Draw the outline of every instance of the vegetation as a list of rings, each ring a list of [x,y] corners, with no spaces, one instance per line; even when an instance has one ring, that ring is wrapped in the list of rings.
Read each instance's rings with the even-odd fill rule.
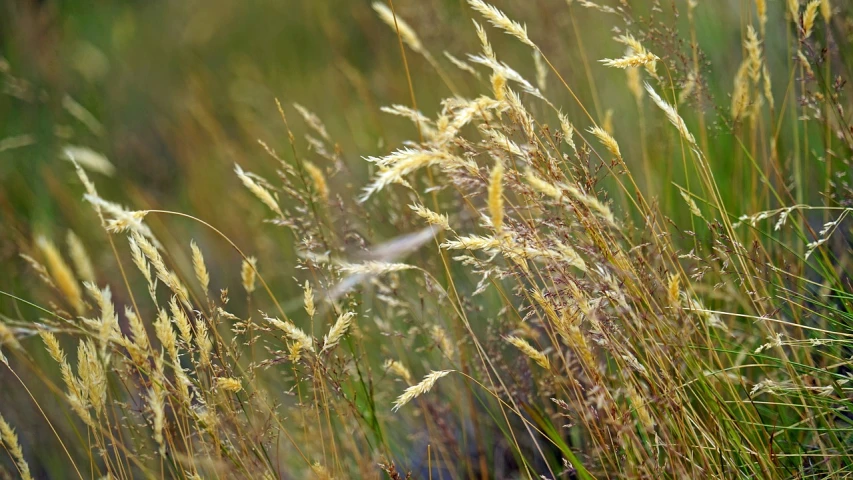
[[[312,109],[271,93],[264,101],[276,116],[238,110],[223,123],[200,87],[185,104],[192,120],[178,130],[180,166],[167,194],[136,182],[149,177],[99,153],[98,145],[118,145],[99,116],[66,92],[42,89],[18,74],[14,56],[1,63],[5,94],[25,106],[51,105],[51,170],[19,167],[2,180],[4,278],[0,292],[0,442],[5,450],[0,473],[20,478],[836,478],[853,474],[851,233],[853,126],[847,78],[853,68],[853,13],[845,1],[765,2],[552,0],[530,9],[475,0],[441,7],[454,14],[445,27],[418,22],[440,7],[400,0],[374,3],[366,23],[382,34],[378,75],[393,93],[376,98],[372,77],[345,61],[335,63],[359,102]],[[422,33],[436,27],[467,36],[472,53],[437,50]],[[35,134],[17,132],[0,141],[0,154],[11,158],[41,144]],[[707,30],[701,15],[724,21],[739,43]],[[31,205],[50,191],[50,216]],[[318,38],[340,38],[330,20]],[[218,149],[210,163],[197,156]],[[352,121],[381,115],[380,123]],[[261,139],[243,143],[246,130]]]

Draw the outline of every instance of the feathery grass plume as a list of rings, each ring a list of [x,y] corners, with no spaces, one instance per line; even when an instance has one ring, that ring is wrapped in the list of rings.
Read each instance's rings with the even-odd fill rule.
[[[532,170],[528,170],[525,175],[526,182],[535,190],[545,195],[558,200],[564,198],[563,191],[568,192],[569,196],[585,206],[612,226],[617,226],[615,218],[612,212],[608,206],[600,201],[594,196],[588,195],[575,186],[565,184],[553,185],[539,178]]]
[[[788,12],[790,16],[792,21],[796,25],[799,20],[799,15],[800,5],[799,0],[787,0]]]
[[[345,312],[339,316],[337,320],[328,333],[324,338],[324,345],[321,351],[321,353],[334,348],[339,343],[341,339],[347,332],[352,325],[352,321],[355,316],[354,312]]]
[[[665,101],[661,98],[650,84],[645,83],[645,88],[655,103],[665,114],[669,120],[676,128],[682,137],[693,147],[697,147],[695,138],[689,131],[683,119],[678,113],[674,106]]]
[[[499,9],[480,0],[468,0],[468,4],[477,11],[493,25],[498,28],[504,30],[506,33],[515,37],[523,43],[535,49],[536,45],[529,39],[526,26],[518,23],[510,19]]]
[[[152,414],[153,439],[158,446],[161,455],[165,454],[165,444],[163,434],[166,425],[165,412],[165,402],[166,392],[159,381],[153,381],[147,395],[148,404]],[[162,355],[157,357],[160,364],[159,370],[162,371]]]
[[[192,259],[193,267],[196,278],[206,295],[209,287],[210,277],[201,251],[193,239],[190,244],[192,254]]]
[[[560,199],[562,196],[560,189],[537,176],[532,170],[527,170],[525,176],[527,183],[535,190],[549,197],[556,199]]]
[[[432,120],[427,117],[419,111],[410,108],[402,105],[395,104],[390,106],[384,106],[380,108],[382,112],[407,118],[413,122],[426,139],[434,139],[436,132]],[[477,73],[471,66],[464,64],[471,72]]]
[[[760,41],[757,34],[752,26],[748,24],[747,29],[747,35],[744,42],[744,46],[747,52],[747,60],[749,64],[749,74],[754,84],[757,83],[760,77],[762,63]]]
[[[499,75],[507,80],[515,82],[521,87],[524,92],[534,96],[542,100],[547,101],[547,100],[538,89],[516,71],[503,62],[498,61],[497,58],[480,55],[469,55],[469,58],[472,62],[483,65],[492,69],[494,75]],[[494,88],[494,80],[493,82],[493,90]]]
[[[486,237],[474,235],[468,236],[461,236],[454,240],[448,240],[441,244],[441,248],[452,250],[494,250],[500,247],[501,241],[492,237]]]
[[[498,162],[493,168],[490,177],[490,181],[488,185],[488,207],[493,228],[498,232],[502,231],[504,212],[503,187],[503,181],[504,167],[502,163]]]
[[[345,263],[340,265],[340,269],[343,273],[352,274],[350,275],[358,274],[379,275],[394,272],[407,270],[415,268],[414,266],[406,264],[375,261],[370,261],[359,264],[353,264]]]
[[[301,105],[297,103],[293,103],[294,107],[302,117],[308,126],[320,135],[325,141],[331,141],[325,126],[318,116]]]
[[[66,360],[66,356],[54,334],[42,328],[38,328],[38,332],[44,343],[50,356],[59,364],[63,381],[68,391],[66,397],[73,411],[89,426],[94,426],[93,420],[88,410],[87,399],[88,394],[85,388],[75,375],[70,365]]]
[[[393,373],[404,380],[407,384],[411,385],[413,381],[410,371],[403,364],[398,361],[390,359],[386,359],[383,365],[384,369]]]
[[[314,300],[313,291],[308,280],[306,280],[303,287],[304,296],[303,305],[304,303],[304,308],[309,317],[309,318],[313,318],[316,312]]]
[[[439,379],[455,371],[456,370],[445,370],[441,371],[434,371],[425,376],[421,382],[406,389],[402,395],[397,398],[392,409],[395,412],[414,399],[430,391]]]
[[[602,5],[597,4],[589,0],[579,0],[579,4],[584,7],[592,9],[597,10],[603,13],[610,13],[614,14],[618,13],[613,7]]]
[[[178,304],[176,296],[172,296],[169,305],[173,321],[178,329],[181,339],[188,348],[192,343],[192,326],[187,316],[183,310]]]
[[[100,357],[105,363],[109,363],[109,358],[108,349],[110,341],[115,340],[120,340],[121,334],[118,319],[112,299],[112,295],[109,286],[99,290],[95,284],[87,283],[85,286],[98,305],[101,315],[99,321],[93,325],[97,330],[97,338],[100,345]]]
[[[88,400],[98,417],[104,410],[106,404],[107,390],[107,381],[106,372],[103,365],[98,356],[97,349],[92,341],[86,340],[78,343],[78,375],[80,384],[88,395]]]
[[[213,345],[208,332],[208,328],[205,321],[203,319],[199,319],[195,324],[196,332],[196,344],[198,348],[199,360],[199,365],[202,367],[207,367],[211,366],[211,356]]]
[[[2,322],[0,322],[0,361],[8,365],[8,360],[3,354],[2,349],[5,345],[11,349],[21,349],[21,346],[11,329],[10,329]]]
[[[553,237],[551,239],[559,253],[559,258],[578,269],[584,272],[588,270],[585,262],[575,249],[561,242],[557,238]]]
[[[82,242],[79,238],[72,230],[68,230],[66,237],[66,242],[68,249],[70,258],[79,278],[84,282],[96,283],[95,275],[91,260]]]
[[[321,198],[325,201],[327,201],[329,196],[329,188],[322,170],[310,161],[304,160],[303,165],[312,183],[314,189]]]
[[[476,20],[472,19],[476,31],[485,57],[496,61],[496,57],[489,41],[485,30]]]
[[[507,79],[499,72],[493,72],[490,78],[492,89],[493,94],[496,100],[503,101],[506,97]]]
[[[265,316],[264,318],[275,327],[281,330],[293,341],[299,343],[302,349],[307,350],[311,352],[315,352],[314,346],[314,342],[311,336],[310,336],[290,322],[288,321],[282,321],[273,317]]]
[[[550,370],[550,363],[548,357],[543,353],[536,349],[525,340],[516,336],[506,336],[505,340],[509,343],[514,346],[533,361],[546,370]]]
[[[533,52],[535,71],[536,69],[536,78],[537,86],[540,90],[544,92],[546,90],[547,82],[548,67],[538,49]]]
[[[150,297],[155,304],[157,304],[156,289],[156,278],[152,278],[150,266],[147,261],[145,256],[135,238],[131,235],[128,239],[133,261],[137,268],[143,275],[146,280]]]
[[[821,5],[821,0],[813,0],[807,4],[802,17],[803,38],[809,38],[813,30],[815,20],[817,15],[818,9]]]
[[[126,231],[136,232],[151,241],[155,246],[160,247],[159,243],[151,230],[143,221],[148,212],[144,210],[140,211],[132,211],[116,203],[105,200],[97,195],[94,191],[94,187],[86,176],[81,178],[85,178],[84,182],[89,182],[86,188],[91,188],[90,193],[84,194],[84,199],[90,203],[100,215],[107,215],[103,219],[105,228],[112,233],[120,233]],[[78,174],[85,175],[85,173],[78,166]]]
[[[163,348],[169,355],[173,361],[177,361],[178,357],[177,342],[177,336],[173,328],[166,311],[160,308],[157,318],[154,323],[154,327],[157,338],[159,339]]]
[[[559,118],[560,123],[563,134],[563,139],[577,156],[578,152],[574,140],[574,127],[567,118],[564,114],[560,113]]]
[[[47,286],[51,288],[57,288],[46,267],[42,264],[32,257],[26,254],[21,253],[19,256],[28,264],[33,271],[35,271],[41,281]]]
[[[823,19],[828,26],[831,19],[832,13],[832,9],[831,5],[830,0],[821,0],[820,11]]]
[[[144,237],[135,231],[131,231],[131,236],[141,251],[148,259],[154,267],[158,279],[164,283],[188,308],[190,308],[189,293],[187,289],[183,284],[177,274],[167,267],[160,253],[156,247]]]
[[[765,34],[765,30],[767,19],[767,9],[766,0],[756,0],[756,12],[759,20],[760,30],[763,37]]]
[[[701,211],[698,206],[693,199],[685,190],[680,187],[677,187],[683,199],[687,205],[691,213],[695,216],[704,219]]]
[[[89,171],[103,174],[107,176],[111,176],[115,173],[115,168],[105,156],[86,147],[71,145],[65,145],[62,150],[62,156],[64,159],[78,163],[82,167]]]
[[[630,48],[629,54],[649,55],[649,53],[643,45],[634,37],[630,34],[625,34],[614,38],[614,40],[625,45]],[[659,78],[656,72],[657,58],[643,65],[647,72],[654,78]]]
[[[257,183],[250,175],[243,171],[239,165],[235,163],[235,171],[238,176],[246,188],[271,210],[280,217],[284,217],[281,209],[278,204],[277,199],[265,188]]]
[[[675,307],[680,306],[680,300],[681,294],[680,285],[681,277],[676,273],[671,273],[668,277],[667,291],[668,299],[671,305]]]
[[[454,56],[450,53],[446,51],[442,52],[446,58],[459,69],[468,73],[472,74],[475,78],[479,79],[481,78],[480,73],[473,69],[470,65]]]
[[[243,287],[248,294],[251,294],[256,289],[256,264],[257,262],[255,257],[249,257],[243,260],[241,266],[241,278]]]
[[[426,220],[431,225],[437,226],[444,230],[451,230],[448,215],[437,213],[419,204],[412,205],[408,207],[415,212],[420,217]]]
[[[622,158],[618,143],[616,141],[608,132],[601,128],[597,126],[591,127],[588,131],[598,138],[600,142],[604,145],[611,154],[618,159]]]
[[[36,245],[42,253],[45,259],[50,276],[71,306],[75,309],[76,313],[81,314],[85,308],[80,287],[71,269],[65,261],[61,254],[52,241],[43,236],[39,236],[36,240]]]
[[[25,458],[16,433],[11,426],[1,414],[0,416],[0,439],[14,461],[22,480],[33,480],[28,463]]]
[[[125,345],[129,352],[134,363],[138,366],[147,366],[148,360],[147,360],[150,349],[150,344],[145,327],[141,320],[131,308],[125,307],[125,313],[133,340],[126,342]]]
[[[369,185],[364,188],[364,192],[358,200],[363,203],[368,200],[372,194],[381,190],[390,184],[402,182],[404,176],[422,168],[438,164],[451,165],[463,162],[448,152],[440,150],[433,150],[404,148],[384,157],[365,157],[366,161],[373,163],[380,167],[380,171]]]
[[[426,51],[414,30],[403,20],[399,16],[395,15],[389,7],[383,3],[378,1],[371,4],[373,8],[376,11],[382,21],[388,25],[393,30],[399,34],[405,44],[415,52],[424,55]]]
[[[772,90],[771,79],[768,68],[766,63],[763,64],[762,72],[764,95],[769,104],[771,109],[774,108],[774,100]]]
[[[215,378],[215,384],[216,388],[227,392],[236,393],[244,389],[240,380],[235,378],[221,377]]]
[[[732,101],[731,114],[734,120],[738,120],[744,117],[751,100],[750,85],[748,78],[750,63],[746,58],[741,64],[736,74],[734,82],[734,89],[732,95]]]
[[[603,59],[599,61],[606,66],[625,69],[631,67],[645,67],[655,62],[660,59],[656,55],[646,52],[644,53],[635,53],[629,54],[617,59]]]

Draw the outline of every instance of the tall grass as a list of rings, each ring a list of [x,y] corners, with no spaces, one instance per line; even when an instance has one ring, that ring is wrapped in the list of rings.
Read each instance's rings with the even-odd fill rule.
[[[407,478],[716,478],[847,477],[851,472],[850,368],[853,309],[850,271],[853,126],[848,120],[850,8],[832,1],[742,2],[742,60],[724,94],[714,89],[694,21],[712,2],[654,2],[649,11],[636,11],[626,2],[569,1],[566,8],[579,35],[595,25],[575,23],[576,14],[619,25],[606,55],[587,45],[576,68],[625,70],[625,90],[636,100],[636,124],[628,125],[592,85],[572,85],[548,39],[564,33],[526,25],[489,3],[468,0],[480,49],[466,57],[435,55],[391,2],[373,4],[401,58],[397,77],[409,92],[409,104],[382,107],[411,137],[379,155],[362,155],[371,177],[362,183],[321,117],[300,105],[278,105],[284,149],[268,138],[258,142],[276,176],[255,174],[242,162],[233,166],[242,191],[209,199],[222,211],[246,206],[239,198],[254,198],[265,219],[236,226],[259,240],[289,238],[298,254],[297,262],[261,257],[228,236],[218,220],[164,209],[132,209],[99,195],[95,172],[112,165],[86,147],[65,148],[84,193],[79,205],[99,224],[113,263],[95,267],[85,242],[71,231],[65,242],[36,236],[20,255],[45,288],[15,299],[16,311],[3,316],[0,331],[9,389],[27,391],[46,385],[52,397],[30,395],[15,408],[44,423],[69,478]],[[32,469],[6,414],[0,429],[9,472],[28,479]],[[523,49],[523,67],[507,64],[491,42],[505,33]],[[450,94],[437,106],[419,105],[413,82],[430,82]],[[192,222],[202,238],[174,238],[169,225]],[[409,65],[420,57],[435,71],[431,79],[413,78]],[[767,44],[780,38],[789,40],[782,59]],[[287,299],[276,286],[284,281],[302,292]],[[216,278],[227,271],[240,282],[226,286]],[[309,132],[301,140],[292,132],[298,122]]]

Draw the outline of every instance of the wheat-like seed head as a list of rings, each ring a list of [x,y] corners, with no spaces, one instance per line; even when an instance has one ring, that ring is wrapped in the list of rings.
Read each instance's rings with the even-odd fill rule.
[[[813,0],[807,4],[802,17],[803,38],[809,38],[813,30],[815,20],[817,15],[818,9],[821,5],[821,0]]]
[[[618,143],[616,141],[608,132],[601,128],[597,126],[589,128],[589,132],[598,138],[600,142],[604,145],[611,154],[618,159],[622,158]]]
[[[384,363],[384,369],[393,373],[403,379],[406,383],[410,385],[413,383],[411,374],[409,370],[402,364],[398,361],[390,359],[387,359]]]
[[[756,12],[759,20],[760,28],[763,37],[764,36],[766,21],[767,23],[767,9],[766,0],[756,0]]]
[[[194,241],[191,241],[192,260],[194,272],[197,280],[205,293],[206,295],[209,287],[210,278],[204,259],[202,252]]]
[[[320,135],[325,141],[331,141],[331,140],[325,126],[318,116],[301,105],[297,103],[293,103],[294,107],[303,118],[307,125]]]
[[[95,283],[95,275],[91,260],[82,242],[76,234],[72,230],[68,230],[66,237],[66,243],[68,247],[69,256],[80,279],[84,282],[88,282]]]
[[[311,180],[314,189],[323,200],[328,200],[329,194],[329,188],[325,177],[321,169],[311,162],[306,160],[303,164],[306,172]]]
[[[183,310],[178,304],[176,296],[172,296],[169,305],[171,312],[173,321],[177,327],[182,341],[183,341],[186,348],[192,345],[192,326],[187,316]]]
[[[246,188],[271,210],[280,217],[284,217],[284,216],[276,198],[265,188],[257,183],[254,179],[245,172],[242,169],[238,164],[235,164],[235,171],[238,176]]]
[[[504,210],[503,191],[503,181],[504,167],[502,163],[498,162],[492,170],[488,187],[488,207],[491,219],[492,225],[496,232],[501,232],[503,225]]]
[[[161,309],[158,314],[157,319],[154,323],[155,331],[157,337],[160,341],[163,348],[169,354],[171,359],[175,362],[178,358],[177,341],[177,336],[173,328],[166,311]]]
[[[340,265],[341,272],[352,275],[360,274],[373,275],[379,275],[394,272],[408,270],[415,268],[414,266],[406,264],[375,261],[369,261],[359,264],[354,264],[344,263]]]
[[[243,388],[241,381],[235,378],[222,377],[218,377],[215,381],[216,388],[228,392],[235,393],[241,391]]]
[[[293,341],[299,343],[302,349],[307,350],[311,352],[315,352],[313,338],[288,321],[282,321],[276,318],[265,316],[265,319],[277,328],[283,331],[286,335],[289,338]]]
[[[1,414],[0,417],[0,439],[15,462],[18,472],[23,480],[33,480],[29,467],[23,454],[23,451],[19,443],[17,435],[11,426]]]
[[[242,284],[246,292],[250,294],[255,291],[256,275],[256,265],[257,261],[255,257],[249,257],[243,260],[241,266],[241,274]]]
[[[525,340],[516,336],[508,336],[504,339],[514,346],[540,366],[546,370],[550,370],[550,363],[548,357],[543,353],[539,351],[532,346]]]
[[[821,4],[820,8],[822,17],[823,17],[825,22],[826,22],[828,26],[832,16],[832,9],[831,5],[830,0],[821,0]]]
[[[355,314],[351,312],[347,312],[340,315],[337,320],[328,333],[324,338],[324,345],[320,353],[333,349],[336,345],[337,346],[341,339],[346,333],[352,325],[352,321],[355,316]]]
[[[400,17],[395,15],[390,8],[383,3],[379,2],[374,2],[372,6],[379,16],[381,20],[389,26],[396,32],[398,32],[404,43],[410,47],[414,51],[422,55],[426,52],[420,40],[414,30],[404,21]]]
[[[316,312],[314,301],[313,291],[311,287],[309,282],[306,280],[303,287],[303,300],[304,308],[309,317],[309,318],[313,318]]]
[[[510,19],[500,10],[493,6],[486,3],[481,0],[468,0],[469,5],[485,17],[492,25],[505,31],[506,33],[515,37],[523,43],[535,49],[536,45],[529,39],[526,26],[514,21]]]
[[[657,56],[648,52],[643,53],[633,53],[622,57],[618,59],[603,59],[599,61],[606,66],[625,69],[631,67],[645,67],[659,60]]]
[[[434,371],[425,376],[421,382],[406,389],[402,395],[398,397],[393,406],[392,411],[396,412],[402,407],[414,399],[430,391],[439,379],[454,371],[455,370],[446,370],[442,371]]]
[[[732,95],[732,107],[731,112],[733,119],[737,120],[743,117],[747,111],[751,99],[750,84],[748,77],[750,62],[746,58],[741,64],[735,77],[734,88]]]
[[[678,113],[674,106],[665,101],[661,98],[650,84],[645,83],[645,88],[655,103],[665,114],[669,120],[676,128],[684,140],[686,140],[691,146],[696,147],[696,141],[693,135],[690,133],[684,120]]]
[[[53,243],[45,237],[39,236],[36,240],[36,244],[44,257],[51,277],[68,302],[75,310],[79,315],[85,309],[80,286],[71,269],[65,261],[59,251]]]
[[[431,225],[437,226],[444,230],[451,230],[448,215],[437,213],[419,204],[408,206],[420,217],[426,220]]]

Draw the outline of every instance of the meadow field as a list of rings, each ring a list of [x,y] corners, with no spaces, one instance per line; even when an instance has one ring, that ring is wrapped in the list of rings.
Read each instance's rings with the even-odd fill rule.
[[[853,101],[853,3],[845,0],[307,0],[106,2],[0,1],[0,261],[0,479],[232,479],[338,479],[847,478],[853,475]]]

